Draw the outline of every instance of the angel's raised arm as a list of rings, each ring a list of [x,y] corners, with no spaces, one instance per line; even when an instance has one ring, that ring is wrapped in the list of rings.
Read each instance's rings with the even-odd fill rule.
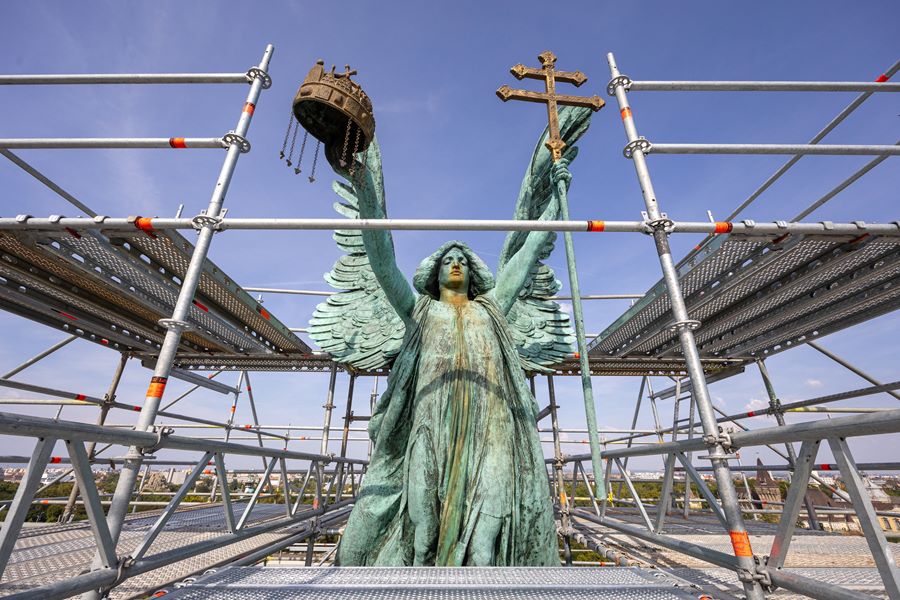
[[[409,283],[397,266],[391,231],[386,230],[363,230],[361,234],[367,257],[373,271],[390,304],[405,323],[411,319],[415,301],[415,295]],[[348,176],[349,180],[354,182],[351,189],[358,203],[359,219],[386,219],[381,156],[377,139],[373,139],[366,153],[366,163],[364,171],[357,165],[357,171],[354,176]],[[346,198],[347,187],[335,190]]]

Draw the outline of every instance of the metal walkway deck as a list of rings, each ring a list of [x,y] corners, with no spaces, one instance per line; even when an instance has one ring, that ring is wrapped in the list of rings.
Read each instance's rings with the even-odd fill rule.
[[[23,529],[0,584],[0,596],[9,595],[77,575],[87,569],[96,551],[96,546],[87,520],[63,525],[37,525]],[[286,528],[268,533],[264,533],[220,549],[195,556],[189,560],[176,563],[127,580],[115,588],[110,598],[117,599],[150,592],[158,588],[232,559],[236,556],[264,547],[286,536],[293,528]],[[225,532],[225,523],[221,504],[183,510],[176,513],[154,544],[153,553],[160,553],[221,535]],[[160,511],[150,511],[129,515],[126,519],[118,545],[119,555],[126,555],[134,549],[154,523]],[[284,515],[284,505],[257,504],[249,521],[254,525]],[[244,503],[234,503],[236,517],[242,514]]]
[[[847,535],[796,529],[785,561],[785,570],[879,598],[888,598],[865,538],[860,535]],[[743,594],[733,571],[715,567],[703,561],[583,520],[577,520],[580,529],[590,532],[591,537],[623,551],[643,563],[651,565],[670,575],[702,587],[704,592],[718,599],[742,598]],[[666,535],[731,554],[732,548],[728,534],[722,531],[721,524],[711,515],[692,513],[687,521],[680,515],[669,516],[663,530]],[[776,524],[746,519],[746,524],[754,550],[761,555],[768,555],[777,528]],[[616,510],[609,515],[637,526],[641,521],[637,514]],[[778,590],[769,597],[782,600],[807,598],[784,590]],[[890,545],[896,560],[900,561],[900,545],[895,543]]]
[[[865,235],[854,237],[826,237],[810,235],[784,235],[780,237],[739,234],[730,234],[711,238],[679,265],[678,272],[690,318],[702,322],[696,337],[701,357],[746,360],[779,352],[808,339],[817,338],[897,309],[900,305],[900,239]],[[664,281],[659,281],[647,294],[590,343],[589,352],[592,357],[621,357],[669,359],[682,357]]]
[[[93,231],[54,233],[0,232],[0,307],[25,317],[82,337],[93,342],[150,359],[157,356],[166,329],[158,322],[171,316],[194,246],[177,232],[145,232],[136,227],[134,234],[108,233]],[[198,291],[188,317],[190,328],[182,337],[179,352],[201,354],[209,358],[225,356],[308,355],[312,350],[207,258],[203,264]]]
[[[643,569],[625,567],[607,568],[476,568],[472,567],[452,568],[418,567],[389,568],[371,567],[304,568],[281,568],[273,569],[247,567],[222,569],[168,595],[172,600],[197,600],[213,598],[228,598],[234,600],[275,600],[299,598],[343,600],[356,598],[383,599],[469,600],[474,598],[500,600],[529,598],[547,600],[696,600],[697,592],[679,587],[680,582],[664,575]]]

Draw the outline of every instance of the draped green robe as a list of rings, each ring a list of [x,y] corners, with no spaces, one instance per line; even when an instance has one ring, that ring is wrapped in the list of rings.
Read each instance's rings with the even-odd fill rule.
[[[377,406],[368,429],[374,444],[372,458],[337,552],[339,565],[413,565],[414,531],[409,500],[409,455],[415,444],[425,444],[430,450],[433,487],[424,493],[436,495],[440,514],[440,527],[435,550],[436,566],[457,566],[467,564],[473,530],[484,514],[503,521],[495,546],[493,564],[500,566],[555,566],[559,564],[555,524],[544,459],[536,426],[537,406],[526,383],[521,362],[505,318],[490,293],[480,295],[459,310],[423,294],[417,302],[406,337],[392,369],[387,388]]]

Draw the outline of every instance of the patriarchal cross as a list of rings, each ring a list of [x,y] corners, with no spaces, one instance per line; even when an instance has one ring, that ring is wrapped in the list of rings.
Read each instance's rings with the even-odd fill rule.
[[[509,70],[519,81],[526,78],[535,79],[544,79],[546,88],[544,93],[513,89],[505,85],[499,88],[495,94],[504,102],[510,99],[541,103],[546,103],[548,112],[549,130],[549,138],[546,145],[551,152],[553,161],[559,161],[566,144],[560,139],[557,105],[564,105],[586,107],[598,112],[605,105],[605,101],[596,95],[589,97],[556,94],[556,81],[570,83],[578,87],[587,81],[587,77],[580,71],[570,72],[556,71],[555,66],[557,58],[552,52],[546,51],[538,55],[542,68],[530,68],[518,63]]]

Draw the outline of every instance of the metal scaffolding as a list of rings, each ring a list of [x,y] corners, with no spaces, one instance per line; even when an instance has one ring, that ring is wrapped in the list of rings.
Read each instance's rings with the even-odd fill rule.
[[[644,217],[641,221],[225,218],[224,199],[240,155],[251,150],[247,133],[261,93],[272,84],[267,72],[273,49],[268,45],[260,62],[246,73],[0,76],[0,85],[243,84],[250,87],[235,129],[218,138],[0,139],[0,154],[88,216],[0,215],[0,308],[64,332],[67,337],[0,376],[0,387],[45,397],[0,399],[3,406],[78,406],[99,408],[95,424],[0,412],[0,434],[35,440],[31,456],[0,455],[0,464],[26,464],[26,472],[11,501],[0,501],[0,593],[16,598],[127,597],[183,585],[172,597],[248,596],[265,589],[359,593],[385,585],[394,590],[476,589],[526,594],[564,589],[567,597],[614,597],[624,587],[648,597],[685,598],[712,592],[764,599],[780,589],[815,598],[861,598],[867,590],[900,600],[899,551],[883,532],[882,522],[900,523],[900,513],[876,509],[864,486],[863,470],[900,470],[900,461],[856,464],[847,440],[900,432],[900,409],[824,407],[833,402],[882,393],[900,399],[900,381],[884,383],[820,345],[817,338],[900,308],[900,221],[840,223],[800,221],[890,157],[900,154],[898,145],[839,145],[818,143],[873,93],[900,92],[900,84],[887,82],[900,68],[900,61],[874,82],[633,81],[620,73],[611,53],[608,92],[618,102],[627,141],[622,153],[633,163],[642,192]],[[336,568],[311,576],[285,571],[278,576],[247,567],[292,547],[306,566],[331,564],[341,530],[364,477],[367,459],[352,457],[350,449],[369,442],[364,426],[370,416],[354,412],[354,388],[374,379],[367,412],[374,408],[383,371],[360,372],[313,349],[248,293],[322,296],[331,292],[241,286],[207,258],[214,233],[232,230],[330,230],[335,229],[606,232],[644,234],[653,239],[663,278],[645,294],[573,294],[582,300],[633,300],[631,307],[590,342],[587,359],[592,375],[624,375],[642,378],[630,427],[600,428],[609,495],[596,498],[590,454],[566,454],[563,447],[587,442],[569,437],[592,431],[560,427],[554,376],[581,376],[582,358],[574,354],[546,377],[548,405],[537,416],[547,447],[548,485],[559,521],[561,564],[577,567],[586,548],[610,569],[472,570],[464,581],[451,569],[358,571]],[[227,152],[206,210],[192,218],[102,217],[10,150],[22,148],[220,148]],[[862,92],[808,144],[654,144],[639,135],[628,94],[647,91]],[[723,222],[675,222],[662,211],[646,158],[648,154],[784,154],[792,157]],[[876,157],[789,221],[762,223],[734,218],[806,155],[871,155]],[[322,425],[261,424],[249,377],[255,372],[330,373]],[[79,338],[115,350],[121,356],[104,397],[12,379]],[[862,378],[871,386],[782,404],[765,361],[779,352],[806,345]],[[755,503],[750,490],[738,449],[766,446],[785,461],[764,468],[791,474],[784,502]],[[766,409],[728,415],[712,403],[708,385],[746,371],[757,368],[769,400]],[[788,551],[813,538],[842,552],[869,551],[853,581],[840,581],[839,565],[798,564]],[[227,398],[228,411],[222,421],[175,411],[172,407],[201,388]],[[135,406],[115,399],[129,360],[153,371],[143,403]],[[146,489],[152,470],[190,468],[177,491],[150,494]],[[706,234],[707,238],[679,263],[672,256],[668,238],[679,233]],[[857,519],[863,538],[827,535],[820,524],[838,515]],[[62,523],[23,527],[30,510],[45,505],[64,505]],[[662,477],[642,480],[627,469],[630,457],[660,457]],[[120,470],[114,493],[101,493],[92,468],[105,463]],[[810,480],[828,489],[849,508],[822,507],[806,494]],[[829,410],[849,415],[787,424],[784,413]],[[337,382],[346,377],[348,388],[342,423],[334,423]],[[193,386],[163,406],[163,392],[172,377]],[[225,456],[253,457],[254,469],[226,469]],[[51,497],[44,491],[65,479],[75,479],[69,496]],[[135,426],[106,421],[119,411],[140,413]],[[777,426],[749,429],[745,420],[773,415]],[[243,395],[253,423],[240,424],[234,416]],[[672,426],[663,426],[660,403],[673,398]],[[651,406],[654,428],[638,428],[641,408]],[[824,480],[816,470],[840,473],[845,490]],[[637,483],[658,484],[656,498],[642,497]],[[317,453],[291,449],[299,441],[319,441]],[[654,392],[653,377],[670,378],[673,387]],[[815,463],[823,441],[835,462]],[[44,482],[47,465],[64,465],[63,473]],[[240,373],[234,386],[215,378],[228,370]],[[194,487],[206,476],[213,482],[201,495]],[[252,477],[253,485],[234,489],[241,477]],[[529,374],[533,393],[539,393],[538,374]],[[191,243],[178,230],[197,231]],[[68,456],[52,455],[60,441]],[[72,519],[83,508],[86,520]]]

